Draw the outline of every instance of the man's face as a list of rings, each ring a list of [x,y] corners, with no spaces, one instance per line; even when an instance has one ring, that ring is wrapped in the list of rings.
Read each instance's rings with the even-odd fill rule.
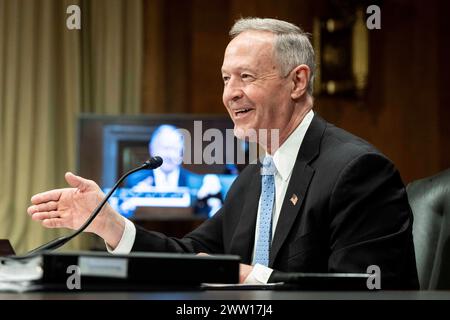
[[[167,174],[171,172],[181,165],[183,157],[183,142],[179,134],[172,130],[165,130],[161,132],[154,143],[152,150],[150,150],[152,155],[156,155],[160,156],[163,160],[163,164],[160,166],[161,170]]]
[[[236,136],[241,139],[248,138],[253,139],[250,129],[256,130],[263,129],[283,129],[288,124],[293,112],[292,101],[290,97],[291,86],[288,77],[282,77],[273,55],[273,46],[275,37],[272,33],[261,31],[245,31],[232,40],[226,48],[222,69],[222,76],[224,81],[223,102],[235,125],[234,131]]]

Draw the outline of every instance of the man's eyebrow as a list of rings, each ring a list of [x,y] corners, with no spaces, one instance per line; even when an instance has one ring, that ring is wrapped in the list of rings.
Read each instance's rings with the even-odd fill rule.
[[[251,67],[247,65],[243,65],[232,69],[239,72],[246,71],[247,71],[255,73],[258,72],[254,69],[256,68],[251,68]],[[222,67],[221,70],[222,73],[229,73],[230,71],[225,68]]]

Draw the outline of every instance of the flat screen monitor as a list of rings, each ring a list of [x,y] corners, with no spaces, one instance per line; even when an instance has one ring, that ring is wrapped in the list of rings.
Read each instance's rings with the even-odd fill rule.
[[[211,217],[221,207],[231,185],[239,173],[248,162],[248,151],[249,145],[233,136],[233,124],[228,116],[196,115],[179,114],[174,115],[105,116],[82,114],[78,121],[78,173],[82,176],[96,181],[105,192],[109,191],[120,177],[126,172],[140,165],[151,156],[159,156],[163,158],[163,166],[154,170],[141,170],[128,177],[110,199],[109,204],[124,216],[137,219],[150,215],[190,214]]]

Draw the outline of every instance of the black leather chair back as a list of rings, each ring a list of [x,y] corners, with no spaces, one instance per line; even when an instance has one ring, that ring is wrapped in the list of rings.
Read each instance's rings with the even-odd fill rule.
[[[420,285],[421,289],[450,289],[450,169],[433,176],[412,182],[407,187],[408,198],[414,215],[413,233],[418,273]]]

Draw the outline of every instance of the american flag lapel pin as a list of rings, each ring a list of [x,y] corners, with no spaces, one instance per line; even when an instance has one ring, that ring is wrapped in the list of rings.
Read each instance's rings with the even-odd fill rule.
[[[295,206],[298,200],[298,198],[296,194],[293,194],[290,199],[291,203]]]

